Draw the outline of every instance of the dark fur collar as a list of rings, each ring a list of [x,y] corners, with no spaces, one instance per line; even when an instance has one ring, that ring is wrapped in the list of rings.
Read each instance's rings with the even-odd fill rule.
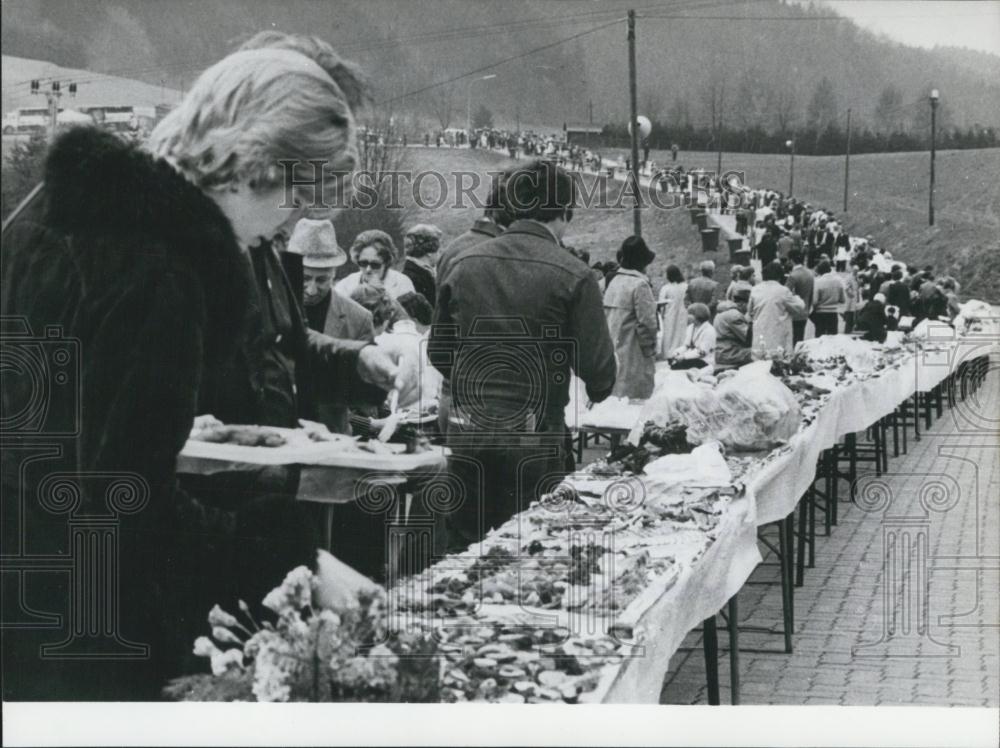
[[[47,218],[51,225],[71,233],[79,231],[136,231],[173,238],[207,232],[232,235],[228,221],[213,202],[166,163],[111,134],[95,128],[81,127],[71,130],[57,139],[50,150],[45,169],[45,187],[48,198]]]
[[[249,298],[249,264],[238,245],[228,220],[215,203],[166,163],[106,132],[92,128],[77,128],[62,135],[53,143],[46,162],[44,191],[46,224],[69,235],[100,236],[110,240],[118,247],[135,251],[137,263],[153,247],[165,248],[187,262],[203,284],[210,326],[206,338],[210,353],[223,355],[240,336]],[[98,245],[84,240],[70,245],[79,251],[91,251]]]

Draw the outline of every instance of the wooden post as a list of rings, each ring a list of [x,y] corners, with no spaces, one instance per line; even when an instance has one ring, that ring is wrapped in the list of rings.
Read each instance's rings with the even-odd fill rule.
[[[641,209],[639,197],[638,142],[637,79],[635,41],[636,37],[635,26],[635,10],[628,10],[628,30],[627,34],[629,62],[629,80],[631,135],[631,157],[630,170],[636,202],[633,211],[634,234],[641,237]]]
[[[844,194],[843,205],[843,210],[846,214],[848,210],[849,182],[849,170],[851,143],[851,119],[852,109],[848,107],[847,114],[847,136],[846,143],[845,166]]]
[[[929,225],[934,226],[934,199],[935,177],[936,134],[936,110],[938,103],[938,92],[935,88],[931,93],[930,99],[931,109],[931,139],[930,172],[929,207]]]

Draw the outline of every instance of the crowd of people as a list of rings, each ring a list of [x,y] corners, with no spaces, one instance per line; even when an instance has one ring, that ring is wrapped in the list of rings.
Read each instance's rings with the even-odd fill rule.
[[[755,216],[762,239],[779,231],[793,242],[764,261],[761,277],[742,267],[723,290],[709,261],[689,280],[673,265],[657,293],[646,274],[657,253],[638,235],[624,239],[614,263],[594,263],[564,240],[575,214],[575,182],[541,140],[515,144],[537,158],[511,168],[493,187],[482,216],[456,238],[425,222],[407,228],[401,249],[384,230],[361,231],[344,251],[329,216],[308,202],[315,185],[298,185],[290,203],[278,164],[285,160],[323,162],[324,189],[342,190],[360,155],[355,113],[363,101],[362,77],[319,39],[265,31],[205,71],[140,149],[92,128],[69,131],[51,146],[43,183],[3,226],[3,315],[20,318],[36,333],[57,328],[80,343],[79,403],[48,402],[48,418],[83,416],[42,471],[27,470],[16,450],[3,452],[4,499],[37,495],[52,472],[89,476],[138,475],[148,494],[148,509],[121,513],[118,530],[120,636],[148,647],[143,658],[37,658],[45,633],[27,627],[4,636],[5,697],[155,699],[167,678],[182,671],[207,609],[258,600],[299,564],[318,569],[317,605],[345,593],[318,543],[317,514],[296,498],[302,473],[294,466],[201,475],[177,474],[177,455],[200,420],[369,434],[390,403],[424,414],[437,409],[439,438],[452,451],[446,468],[461,500],[436,512],[438,552],[463,550],[554,486],[575,466],[565,418],[571,374],[579,378],[593,404],[614,394],[642,399],[651,393],[657,359],[679,368],[738,366],[763,352],[791,348],[811,315],[818,335],[857,328],[876,341],[907,317],[936,316],[953,308],[957,286],[925,270],[883,265],[871,244],[845,245],[822,212],[779,198],[761,202]],[[21,523],[50,550],[65,543],[65,521],[37,502],[24,502]],[[384,526],[361,532],[362,517],[346,512],[334,534],[335,552],[369,551],[384,539]],[[39,584],[31,603],[39,610],[65,610],[65,586]],[[25,378],[3,377],[4,411],[31,399]],[[81,488],[81,512],[99,513],[107,500],[97,483]]]

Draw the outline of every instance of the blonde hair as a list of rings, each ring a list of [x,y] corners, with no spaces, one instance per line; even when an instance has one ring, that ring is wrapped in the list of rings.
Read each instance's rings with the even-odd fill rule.
[[[218,189],[246,180],[252,188],[262,190],[285,185],[284,166],[292,166],[297,187],[317,187],[303,195],[308,200],[329,203],[349,188],[348,176],[357,162],[355,123],[351,102],[356,99],[353,91],[350,98],[322,66],[300,52],[271,47],[236,51],[203,72],[180,104],[153,130],[148,147],[154,154],[172,161],[187,177],[204,190]],[[322,161],[321,170],[310,165],[309,161]],[[338,190],[326,195],[325,188]]]

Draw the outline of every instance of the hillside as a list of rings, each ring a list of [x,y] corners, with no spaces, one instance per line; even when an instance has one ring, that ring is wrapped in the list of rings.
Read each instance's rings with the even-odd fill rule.
[[[703,123],[710,117],[710,84],[726,81],[722,97],[729,122],[743,119],[773,128],[778,110],[791,127],[805,120],[810,99],[823,75],[833,83],[833,115],[853,107],[856,126],[875,125],[875,106],[890,83],[899,92],[900,117],[918,124],[923,108],[916,105],[932,86],[942,90],[941,125],[1000,125],[1000,57],[951,47],[930,50],[905,47],[862,30],[851,22],[826,20],[835,14],[825,7],[769,0],[747,3],[709,4],[686,0],[658,5],[613,0],[600,4],[584,0],[513,0],[491,3],[456,0],[387,0],[315,2],[308,0],[217,0],[211,3],[171,0],[123,5],[113,0],[10,0],[2,4],[2,43],[6,54],[47,59],[70,67],[90,69],[183,89],[198,72],[255,31],[266,28],[319,34],[362,64],[372,78],[376,101],[392,101],[392,111],[419,114],[426,123],[462,124],[469,94],[475,104],[488,103],[499,123],[534,122],[558,127],[566,120],[587,121],[591,101],[597,123],[626,120],[626,52],[623,22],[534,54],[532,50],[621,19],[629,5],[639,6],[638,43],[640,107],[647,116]],[[466,79],[403,99],[404,94],[512,57],[492,70],[498,78],[470,87]]]
[[[962,283],[962,295],[1000,303],[1000,187],[990,176],[1000,172],[1000,149],[979,151],[947,151],[937,154],[936,226],[927,226],[927,153],[865,155],[852,158],[849,212],[843,214],[843,158],[805,157],[796,159],[795,194],[817,206],[825,206],[836,213],[852,235],[871,235],[900,261],[920,266],[933,265],[939,274],[952,274]],[[728,279],[726,252],[703,254],[698,233],[691,227],[687,210],[646,210],[643,217],[644,236],[659,256],[648,272],[657,288],[664,282],[666,265],[676,263],[689,275],[706,256],[721,264],[720,279]],[[632,232],[631,211],[626,208],[606,210],[586,209],[578,211],[566,234],[566,243],[590,251],[593,261],[613,259],[622,240]],[[435,169],[446,174],[456,171],[504,169],[511,163],[500,155],[481,152],[411,149],[408,166],[417,171]],[[788,157],[768,155],[724,154],[723,169],[744,170],[749,184],[787,188]],[[478,213],[473,209],[458,210],[448,207],[436,210],[417,211],[408,216],[409,222],[428,221],[438,224],[449,239],[467,229]],[[715,164],[715,154],[685,153],[682,161],[690,166]]]
[[[29,81],[38,78],[45,89],[49,80],[78,81],[78,91],[75,97],[64,96],[60,104],[68,108],[102,105],[123,105],[152,106],[165,103],[172,104],[179,100],[180,92],[163,86],[155,86],[145,82],[101,74],[86,70],[61,67],[49,62],[12,56],[5,53],[2,57],[2,106],[4,113],[18,107],[34,107],[45,106],[45,96],[31,95]]]

